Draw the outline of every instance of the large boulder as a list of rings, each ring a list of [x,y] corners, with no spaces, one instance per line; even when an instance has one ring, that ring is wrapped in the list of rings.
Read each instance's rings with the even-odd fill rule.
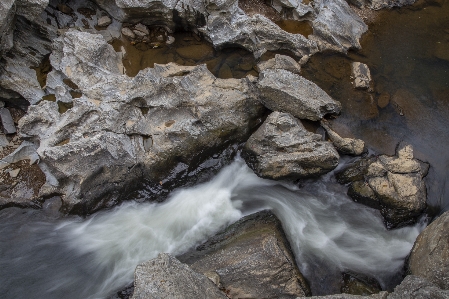
[[[102,36],[70,30],[55,41],[53,52],[50,58],[53,69],[52,80],[58,80],[60,89],[70,90],[72,85],[82,95],[71,103],[64,103],[65,98],[56,93],[55,97],[58,102],[44,101],[30,107],[28,113],[19,123],[21,135],[36,145],[40,160],[39,165],[46,175],[46,183],[41,189],[40,195],[63,194],[65,211],[84,214],[114,203],[127,195],[134,182],[146,181],[160,187],[168,177],[174,178],[181,172],[185,174],[205,159],[228,145],[246,140],[265,112],[249,79],[217,79],[207,70],[206,66],[184,67],[173,64],[143,70],[133,78],[123,75],[120,70],[121,62],[118,55]]]
[[[449,289],[449,212],[445,212],[425,229],[418,237],[411,252],[408,264],[409,273],[425,278],[435,284],[444,289]]]
[[[138,265],[135,271],[134,288],[134,292],[131,299],[157,299],[161,298],[194,299],[200,298],[209,299],[225,299],[227,298],[223,292],[221,292],[213,282],[205,276],[194,271],[187,265],[182,263],[178,260],[168,254],[162,253],[156,258]]]
[[[207,276],[226,292],[228,298],[294,298],[308,295],[309,291],[306,281],[297,268],[294,257],[279,220],[270,211],[263,211],[243,218],[195,249],[179,257],[180,260],[190,265],[192,269]]]
[[[397,146],[396,156],[381,155],[377,157],[371,157],[364,159],[350,166],[337,175],[337,177],[340,183],[350,183],[349,187],[348,194],[353,200],[381,210],[382,215],[388,228],[394,228],[415,223],[426,207],[426,187],[423,179],[427,174],[429,165],[414,158],[412,145],[402,143]]]
[[[295,179],[313,177],[319,176],[332,170],[338,165],[339,155],[331,143],[327,141],[322,141],[322,136],[307,131],[300,121],[288,113],[272,112],[255,133],[251,136],[245,145],[243,150],[242,155],[249,167],[260,177],[274,179],[278,180],[283,179]]]
[[[298,75],[286,70],[280,69],[267,69],[260,73],[260,79],[257,85],[261,95],[262,103],[268,108],[273,111],[286,112],[300,119],[307,119],[315,121],[320,120],[325,114],[338,114],[341,109],[341,104],[330,97],[327,93],[312,82]]]

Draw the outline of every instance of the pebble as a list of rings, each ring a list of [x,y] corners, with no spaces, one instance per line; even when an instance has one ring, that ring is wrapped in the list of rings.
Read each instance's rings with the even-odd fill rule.
[[[131,29],[127,28],[122,28],[121,31],[122,35],[123,35],[128,38],[133,39],[135,38],[135,34],[134,33]]]
[[[20,169],[16,169],[9,171],[9,174],[11,178],[16,178],[18,175],[20,171]]]
[[[146,34],[142,32],[137,30],[133,30],[133,33],[137,36],[141,38],[145,37],[146,35]]]
[[[145,34],[143,35],[149,35],[149,31],[147,27],[144,25],[140,23],[139,23],[134,26],[134,29],[143,33]]]
[[[111,18],[108,17],[108,16],[104,16],[98,19],[98,26],[103,27],[109,26],[112,22]]]
[[[169,44],[167,45],[174,43],[175,42],[175,38],[172,36],[168,36],[167,39],[166,44]]]
[[[0,116],[4,130],[5,134],[12,134],[16,133],[16,129],[11,115],[9,110],[6,108],[0,108]]]

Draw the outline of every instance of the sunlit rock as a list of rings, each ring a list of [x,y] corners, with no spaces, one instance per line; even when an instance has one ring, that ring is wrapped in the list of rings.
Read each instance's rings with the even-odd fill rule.
[[[352,75],[354,82],[354,88],[361,89],[366,89],[370,88],[371,78],[370,70],[369,69],[367,65],[359,62],[353,62],[351,65]]]

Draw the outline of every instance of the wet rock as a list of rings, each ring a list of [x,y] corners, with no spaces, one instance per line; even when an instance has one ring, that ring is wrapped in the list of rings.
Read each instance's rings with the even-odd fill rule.
[[[135,39],[135,36],[136,38],[134,31],[129,28],[125,28],[127,27],[121,29],[121,31],[122,35],[130,39]]]
[[[4,133],[7,134],[12,134],[16,133],[16,130],[15,125],[10,112],[7,108],[0,108],[0,116],[4,130]]]
[[[414,223],[426,207],[426,188],[423,178],[427,175],[428,169],[428,164],[413,158],[413,148],[409,145],[402,143],[397,147],[396,156],[391,156],[382,155],[377,158],[372,157],[363,160],[338,174],[337,178],[340,183],[352,182],[348,191],[348,195],[356,201],[363,203],[374,208],[380,208],[381,213],[384,218],[386,226],[390,229]]]
[[[378,99],[377,104],[380,108],[384,108],[389,105],[390,99],[390,94],[385,92],[380,95]]]
[[[416,0],[371,0],[370,3],[369,7],[372,9],[377,10],[386,8],[399,7],[410,5],[416,2]]]
[[[354,156],[360,155],[366,152],[365,144],[363,140],[351,138],[343,138],[340,136],[330,128],[329,123],[325,120],[321,120],[320,124],[326,131],[330,139],[338,151],[343,154],[350,155],[356,155]]]
[[[427,227],[421,233],[416,240],[408,261],[408,268],[410,274],[422,277],[444,289],[449,289],[449,212],[446,212],[440,216]]]
[[[134,292],[132,299],[183,298],[195,299],[197,298],[226,299],[227,297],[205,276],[195,272],[187,265],[182,263],[168,254],[160,253],[157,258],[138,265],[135,271]]]
[[[190,265],[192,269],[207,276],[224,290],[229,298],[294,298],[307,295],[310,293],[304,278],[299,271],[287,240],[283,231],[280,221],[270,211],[263,211],[243,218],[195,249],[178,258]]]
[[[145,35],[149,35],[150,32],[149,32],[148,28],[144,25],[140,23],[139,23],[134,26],[134,29],[144,34]]]
[[[332,170],[338,165],[339,157],[337,152],[330,142],[322,141],[321,135],[315,134],[307,131],[300,121],[288,113],[272,112],[260,127],[249,139],[245,145],[242,154],[249,167],[260,177],[274,179],[278,180],[283,179],[294,179],[313,177],[319,176]]]
[[[9,171],[9,174],[11,178],[15,178],[19,175],[20,171],[20,169],[16,169]]]
[[[352,76],[354,79],[354,88],[359,89],[366,89],[370,88],[371,78],[370,70],[369,69],[367,65],[359,62],[354,62],[351,64]]]
[[[380,293],[382,289],[379,283],[374,279],[365,275],[360,274],[351,272],[343,273],[343,285],[341,289],[342,293],[357,295],[367,296]]]
[[[13,24],[15,12],[14,6],[15,2],[14,0],[5,0],[0,2],[0,56],[2,56],[13,47]]]
[[[110,18],[107,16],[103,16],[98,19],[97,25],[101,27],[105,27],[109,26],[112,22],[111,18]]]
[[[218,77],[224,79],[232,78],[233,76],[232,71],[228,64],[224,63],[223,64],[220,68],[219,72]]]
[[[325,115],[330,114],[338,114],[341,108],[341,104],[333,99],[324,91],[312,82],[298,75],[285,70],[277,69],[278,70],[268,69],[259,74],[260,79],[257,85],[261,95],[262,103],[269,109],[273,111],[277,111],[289,113],[300,119],[319,120]]]
[[[205,44],[201,44],[197,45],[191,45],[179,48],[176,49],[176,52],[182,57],[186,59],[200,60],[204,59],[213,55],[213,48]]]
[[[257,66],[258,71],[261,72],[268,69],[283,69],[291,72],[296,74],[300,74],[301,68],[301,66],[292,58],[288,56],[277,54],[276,53],[275,57],[267,61],[259,63]]]
[[[121,59],[111,46],[107,44],[102,36],[76,31],[69,31],[55,41],[50,59],[54,70],[60,74],[54,78],[67,78],[77,85],[82,96],[73,100],[73,107],[61,114],[57,103],[45,101],[30,107],[26,116],[20,120],[21,134],[36,145],[40,161],[39,166],[46,175],[47,181],[40,191],[40,195],[63,194],[63,209],[67,212],[86,214],[116,203],[125,198],[138,182],[145,180],[160,187],[160,182],[171,176],[170,182],[177,182],[173,177],[187,175],[184,167],[176,168],[179,163],[193,168],[215,152],[231,144],[242,142],[247,139],[265,111],[258,99],[252,83],[245,79],[220,80],[216,78],[208,71],[206,66],[186,67],[170,64],[141,71],[133,78],[120,74]]]
[[[392,293],[388,295],[388,299],[445,299],[449,298],[449,291],[440,289],[435,285],[423,278],[417,276],[411,275],[407,275],[400,285],[396,287]]]
[[[388,293],[386,292],[379,292],[381,293],[371,295],[369,296],[356,295],[348,294],[339,294],[323,296],[300,297],[296,298],[297,299],[387,299]]]

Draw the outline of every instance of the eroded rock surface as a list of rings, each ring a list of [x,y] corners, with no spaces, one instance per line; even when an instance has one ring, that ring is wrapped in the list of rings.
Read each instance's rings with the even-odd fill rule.
[[[187,169],[226,145],[245,141],[264,112],[248,79],[223,80],[215,78],[204,65],[193,67],[183,67],[173,64],[146,69],[133,78],[121,74],[118,55],[102,36],[70,30],[55,42],[51,60],[55,79],[59,78],[59,85],[63,87],[63,80],[68,79],[77,86],[82,96],[73,100],[73,108],[67,107],[63,109],[56,102],[44,101],[30,107],[28,113],[19,123],[22,136],[38,145],[37,152],[41,158],[40,166],[48,178],[41,190],[41,196],[55,193],[64,194],[64,207],[67,212],[89,213],[118,200],[131,184],[144,178],[157,184],[169,176],[176,166]]]
[[[408,265],[410,273],[424,278],[444,289],[449,289],[449,212],[446,212],[429,225],[418,237],[411,252]]]
[[[192,269],[205,275],[217,284],[226,293],[229,298],[293,298],[308,295],[309,291],[307,284],[297,267],[288,242],[283,232],[281,222],[269,211],[263,211],[243,218],[195,249],[179,257],[180,260],[190,265]]]
[[[135,270],[134,293],[131,299],[157,299],[161,298],[194,299],[199,298],[210,299],[226,299],[225,294],[218,289],[207,277],[194,271],[187,265],[182,263],[168,254],[162,253],[156,258],[138,265]]]
[[[260,177],[274,179],[278,180],[283,179],[295,179],[313,177],[319,176],[332,170],[338,165],[339,155],[331,143],[327,141],[322,141],[321,135],[315,134],[307,131],[300,121],[288,113],[272,112],[255,133],[251,136],[245,145],[242,154],[249,167]]]
[[[298,75],[283,69],[268,69],[260,73],[260,79],[257,85],[261,95],[262,103],[268,108],[273,111],[286,112],[300,119],[319,120],[326,114],[338,114],[341,109],[341,104],[330,97],[327,93],[312,82]]]
[[[358,202],[365,204],[374,208],[380,208],[383,217],[388,228],[394,228],[414,223],[426,206],[426,187],[423,179],[427,174],[429,165],[413,158],[413,149],[410,145],[404,144],[400,144],[397,149],[396,156],[390,156],[382,155],[376,158],[374,157],[367,158],[346,169],[341,173],[337,175],[340,183],[351,183],[349,187],[348,194],[351,198]]]

